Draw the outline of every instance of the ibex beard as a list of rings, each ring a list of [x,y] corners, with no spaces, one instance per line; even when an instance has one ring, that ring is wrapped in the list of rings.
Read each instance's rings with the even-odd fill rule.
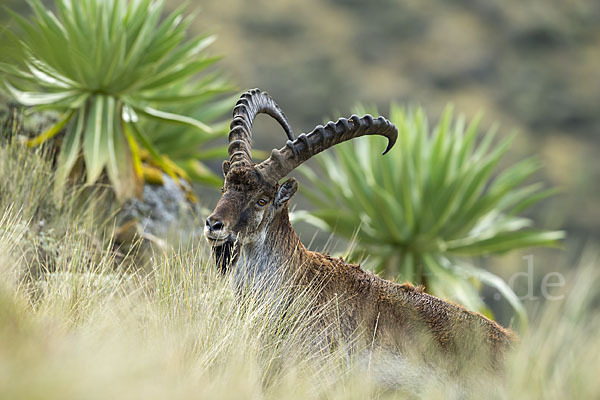
[[[435,381],[441,376],[461,378],[460,382],[477,382],[486,372],[488,377],[499,373],[502,369],[504,354],[514,340],[512,333],[484,316],[430,295],[409,284],[392,283],[345,261],[307,250],[296,235],[289,221],[289,199],[297,192],[298,184],[293,177],[279,184],[293,169],[314,155],[337,144],[360,136],[377,134],[388,138],[388,146],[384,154],[394,145],[397,135],[396,127],[383,117],[357,116],[318,126],[310,133],[295,138],[284,114],[268,94],[255,89],[243,94],[234,109],[229,138],[229,160],[223,163],[224,184],[222,196],[213,212],[206,220],[205,235],[213,248],[217,265],[224,274],[230,269],[237,287],[244,286],[274,293],[285,283],[301,291],[314,287],[312,306],[322,314],[315,325],[315,334],[323,335],[330,341],[353,343],[352,350],[362,349],[371,361],[374,354],[378,359],[381,380],[404,386],[424,387],[425,382],[419,385],[416,371],[436,371],[427,378]],[[252,124],[258,113],[265,113],[276,119],[284,129],[288,138],[286,146],[272,151],[268,159],[258,164],[253,163],[251,157]],[[329,303],[334,305],[332,312],[322,312]],[[295,296],[294,291],[287,291],[290,300]],[[417,367],[407,370],[409,364]]]

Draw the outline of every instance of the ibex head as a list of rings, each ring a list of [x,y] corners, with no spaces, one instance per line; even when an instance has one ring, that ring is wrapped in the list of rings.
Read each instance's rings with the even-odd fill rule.
[[[289,200],[297,190],[298,184],[293,177],[279,185],[280,180],[289,174],[295,168],[314,155],[339,143],[364,135],[378,134],[388,138],[388,145],[384,154],[391,149],[397,138],[397,131],[394,125],[383,117],[375,119],[369,115],[360,118],[354,115],[348,119],[340,119],[336,122],[330,122],[324,126],[318,126],[308,134],[301,134],[296,140],[285,116],[277,104],[268,94],[257,89],[253,89],[243,94],[234,108],[230,129],[228,150],[230,159],[223,163],[223,172],[225,179],[222,196],[213,212],[206,220],[205,235],[215,249],[217,256],[222,258],[221,267],[230,260],[233,242],[243,246],[264,239],[270,223],[282,212],[287,216]],[[280,149],[274,149],[269,158],[257,165],[252,162],[251,153],[252,127],[255,117],[260,113],[265,113],[276,119],[283,128],[288,138],[287,145]]]

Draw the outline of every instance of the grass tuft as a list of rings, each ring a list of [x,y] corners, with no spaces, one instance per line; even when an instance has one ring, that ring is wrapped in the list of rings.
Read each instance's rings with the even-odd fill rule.
[[[77,191],[64,197],[64,203],[56,204],[46,198],[51,184],[45,157],[15,144],[0,149],[0,354],[0,398],[55,399],[94,399],[117,398],[322,399],[407,398],[406,394],[377,386],[362,364],[342,350],[315,345],[311,331],[315,316],[308,314],[311,293],[301,296],[283,314],[281,304],[263,302],[257,295],[242,295],[213,267],[204,242],[184,244],[173,250],[152,255],[150,273],[124,267],[109,238],[110,224],[98,224],[97,203],[82,203]],[[576,269],[564,301],[543,306],[510,358],[506,375],[506,388],[497,393],[498,398],[596,398],[600,392],[598,380],[600,347],[597,286],[600,282],[598,257],[590,255]],[[428,387],[422,398],[451,398],[447,384]],[[275,293],[272,300],[286,297]]]

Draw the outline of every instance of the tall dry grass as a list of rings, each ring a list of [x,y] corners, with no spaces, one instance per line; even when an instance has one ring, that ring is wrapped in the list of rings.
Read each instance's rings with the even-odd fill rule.
[[[126,268],[110,240],[110,217],[101,200],[83,201],[78,191],[66,196],[63,203],[55,204],[50,196],[51,170],[46,156],[11,144],[0,149],[0,399],[97,399],[113,398],[318,399],[407,398],[407,393],[378,387],[362,364],[342,350],[309,345],[315,315],[308,314],[311,293],[301,296],[282,313],[282,304],[262,301],[261,297],[241,294],[212,267],[205,243],[184,243],[167,252],[155,252],[150,260],[151,272]],[[597,255],[588,254],[573,271],[565,301],[546,303],[509,358],[504,386],[498,395],[502,398],[596,398],[600,393],[600,356],[599,277]],[[420,397],[439,398],[447,396],[443,385],[424,389]],[[271,299],[285,298],[282,292]]]

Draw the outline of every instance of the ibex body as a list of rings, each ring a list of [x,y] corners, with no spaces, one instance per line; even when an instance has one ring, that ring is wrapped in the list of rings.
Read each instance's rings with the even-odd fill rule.
[[[310,251],[304,247],[290,224],[287,204],[299,186],[293,177],[280,185],[279,180],[313,155],[343,141],[365,135],[378,134],[388,138],[387,152],[396,141],[397,131],[393,124],[382,117],[375,119],[368,115],[362,118],[356,116],[316,127],[309,135],[302,134],[296,140],[284,115],[272,99],[265,93],[255,89],[244,94],[235,108],[229,139],[230,160],[223,163],[225,181],[222,197],[206,222],[205,235],[213,247],[219,269],[230,270],[239,285],[251,285],[261,291],[274,290],[285,281],[300,289],[317,285],[315,304],[335,303],[336,313],[328,318],[324,316],[322,328],[335,320],[337,339],[344,341],[358,336],[361,342],[372,349],[419,360],[429,366],[443,366],[450,375],[469,369],[495,371],[501,363],[503,354],[512,341],[512,334],[484,316],[432,296],[409,284],[393,283],[336,258]],[[257,113],[268,113],[281,124],[289,139],[285,147],[273,151],[268,159],[257,165],[251,162],[251,128]]]

